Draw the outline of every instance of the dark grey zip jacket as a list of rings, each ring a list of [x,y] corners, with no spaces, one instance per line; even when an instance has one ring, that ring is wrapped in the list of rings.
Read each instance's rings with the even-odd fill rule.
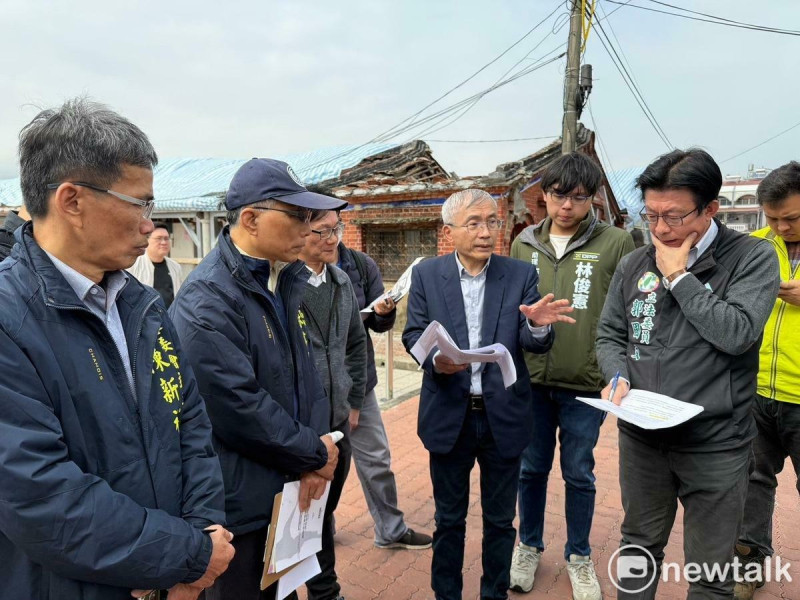
[[[750,409],[755,394],[759,347],[764,326],[776,299],[780,281],[778,261],[770,244],[731,230],[718,222],[719,231],[712,243],[673,290],[665,290],[655,262],[655,250],[652,244],[638,249],[622,259],[613,277],[598,327],[596,348],[599,362],[607,381],[618,371],[631,382],[631,387],[660,393],[704,407],[704,411],[679,427],[648,431],[619,420],[620,430],[648,444],[677,451],[708,452],[734,448],[744,445],[756,436],[756,428]]]
[[[333,284],[333,300],[327,321],[319,322],[310,308],[304,308],[316,367],[331,403],[331,427],[337,427],[348,419],[350,408],[360,410],[364,403],[367,372],[367,336],[350,279],[342,270],[332,265],[327,265],[327,276]],[[322,333],[323,329],[327,329],[327,344]]]

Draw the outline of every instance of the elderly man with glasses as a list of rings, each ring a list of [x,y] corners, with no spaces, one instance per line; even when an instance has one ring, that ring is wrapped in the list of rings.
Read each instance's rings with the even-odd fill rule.
[[[664,553],[680,501],[684,509],[684,551],[686,564],[707,566],[689,586],[688,598],[732,598],[734,587],[732,561],[745,506],[752,442],[758,432],[752,412],[759,361],[759,343],[780,286],[779,264],[771,243],[730,230],[715,218],[723,175],[715,161],[703,149],[675,150],[654,160],[636,180],[646,205],[643,214],[652,235],[652,244],[638,249],[621,260],[613,277],[597,330],[597,356],[608,384],[600,394],[608,400],[613,386],[612,379],[619,378],[612,401],[619,404],[631,387],[663,394],[702,407],[701,413],[680,426],[648,431],[619,420],[619,476],[624,513],[619,564],[640,565],[634,569],[618,568],[618,598],[655,599]]]
[[[420,365],[424,371],[419,410],[418,433],[430,455],[436,526],[433,538],[432,587],[438,600],[462,599],[462,574],[471,471],[477,459],[480,466],[483,521],[481,599],[491,600],[507,598],[510,565],[516,534],[513,526],[521,455],[532,439],[533,401],[523,350],[544,353],[552,346],[553,334],[550,324],[575,321],[565,314],[572,311],[567,300],[554,301],[551,293],[541,299],[537,290],[538,276],[534,265],[493,253],[502,224],[496,200],[484,190],[470,189],[452,194],[442,206],[443,233],[456,252],[421,262],[413,269],[408,308],[408,321],[402,337],[405,347],[410,350],[433,320],[441,324],[461,349],[473,349],[495,343],[503,344],[513,356],[518,379],[506,388],[498,364],[457,364],[434,348]]]
[[[333,514],[338,504],[350,467],[351,452],[350,429],[350,416],[361,410],[365,396],[367,353],[366,336],[352,284],[347,274],[334,265],[337,247],[343,228],[336,211],[315,211],[311,224],[311,232],[300,255],[310,275],[306,288],[303,304],[315,363],[330,402],[331,414],[330,431],[341,431],[344,437],[339,444],[340,452],[339,460],[329,493],[323,525],[322,549],[317,555],[322,572],[307,582],[309,598],[329,598],[337,596],[339,591],[335,570]]]
[[[21,131],[19,153],[23,200],[32,220],[16,230],[13,254],[0,266],[0,437],[0,576],[4,597],[37,600],[123,600],[132,596],[166,597],[193,600],[224,571],[232,557],[231,534],[220,525],[225,520],[223,482],[205,407],[173,326],[154,292],[124,272],[144,251],[152,228],[153,174],[157,156],[145,134],[126,119],[99,104],[79,99],[39,114]]]
[[[341,209],[347,203],[307,191],[287,163],[269,159],[253,159],[245,163],[232,178],[226,198],[229,224],[221,231],[217,245],[187,278],[170,310],[195,373],[212,422],[215,446],[220,456],[225,484],[227,525],[236,536],[233,543],[237,553],[227,573],[206,591],[206,600],[249,600],[274,598],[277,584],[260,591],[265,544],[275,497],[287,481],[300,480],[300,510],[307,511],[311,498],[319,499],[337,469],[338,450],[331,433],[330,403],[314,364],[307,313],[301,306],[310,272],[298,258],[312,232],[310,222],[313,211]],[[324,591],[310,590],[309,597],[321,600],[339,597],[335,573]]]

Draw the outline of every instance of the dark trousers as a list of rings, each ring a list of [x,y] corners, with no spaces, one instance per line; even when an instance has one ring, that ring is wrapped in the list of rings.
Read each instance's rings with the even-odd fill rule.
[[[753,445],[755,461],[755,470],[750,475],[740,542],[757,550],[764,556],[771,556],[774,552],[772,545],[772,522],[775,500],[775,491],[778,484],[776,475],[782,471],[787,457],[791,457],[797,479],[796,486],[800,493],[800,405],[773,400],[758,395],[752,409],[758,429],[758,435]]]
[[[205,590],[205,600],[274,600],[277,589],[277,583],[260,592],[260,584],[264,563],[264,552],[268,528],[264,528],[245,534],[236,535],[232,543],[236,553],[227,570],[218,578],[213,586]],[[291,600],[296,600],[298,596],[294,593],[287,597]]]
[[[619,440],[620,483],[624,515],[620,556],[617,561],[617,580],[621,587],[617,599],[634,600],[651,600],[655,598],[666,545],[673,526],[679,499],[684,508],[684,547],[685,563],[691,563],[723,566],[732,562],[735,544],[741,523],[746,494],[751,452],[750,444],[731,450],[704,453],[667,451],[650,446],[620,431]],[[733,598],[733,573],[730,568],[725,579],[704,577],[689,585],[688,600]],[[624,564],[633,564],[635,571],[626,573]],[[642,552],[643,547],[650,556]]]
[[[469,501],[470,473],[477,459],[480,469],[481,504],[483,517],[481,599],[506,599],[509,585],[509,572],[516,535],[513,525],[520,458],[507,459],[500,456],[483,411],[469,410],[454,448],[447,454],[430,453],[430,468],[435,506],[435,531],[433,535],[433,553],[431,573],[432,588],[438,600],[460,600],[462,596],[462,574],[467,516]]]
[[[322,540],[322,549],[316,554],[321,569],[321,573],[309,580],[306,584],[309,600],[328,600],[338,598],[341,588],[338,582],[335,566],[334,537],[335,529],[333,515],[341,496],[350,467],[352,451],[351,447],[349,423],[346,421],[333,429],[344,432],[345,436],[337,445],[339,449],[339,457],[333,480],[331,482],[329,494],[323,521]]]
[[[567,529],[567,539],[564,551],[565,560],[569,560],[569,555],[587,556],[591,553],[589,538],[594,513],[596,492],[594,470],[595,462],[593,452],[606,413],[576,399],[577,395],[600,398],[597,393],[581,393],[561,388],[533,385],[534,405],[534,428],[532,441],[523,453],[519,481],[519,534],[521,543],[544,550],[544,524],[548,478],[553,464],[557,434],[560,450],[561,470],[565,485],[565,510]]]
[[[277,583],[260,592],[260,584],[264,563],[264,551],[268,528],[265,527],[254,532],[235,536],[232,543],[236,553],[227,570],[218,578],[213,587],[205,589],[205,600],[274,600],[277,589]],[[349,469],[351,454],[349,438],[349,427],[346,422],[343,426],[335,428],[345,433],[345,438],[338,443],[340,454],[328,498],[323,524],[322,549],[317,555],[321,569],[321,573],[307,582],[309,600],[337,598],[340,590],[335,571],[335,558],[333,544],[333,527],[332,516],[340,497]],[[295,600],[298,596],[294,593],[287,597],[291,600]]]

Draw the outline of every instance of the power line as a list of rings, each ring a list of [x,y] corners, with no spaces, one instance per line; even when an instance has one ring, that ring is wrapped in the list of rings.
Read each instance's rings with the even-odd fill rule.
[[[480,96],[473,102],[462,110],[457,116],[442,125],[435,124],[423,131],[414,135],[424,139],[424,136],[440,131],[450,126],[462,118],[471,110],[476,106],[483,96]],[[520,59],[508,69],[495,81],[494,85],[499,83],[521,63],[524,61],[544,43],[552,33],[546,35]],[[556,50],[554,49],[550,53],[543,55],[546,56]]]
[[[475,102],[490,93],[554,62],[561,58],[565,52],[547,60],[542,59],[561,48],[563,44],[542,56],[538,62],[493,85],[492,86],[439,111],[407,125],[387,135],[376,136],[371,141],[348,150],[332,157],[309,166],[309,169],[316,168],[328,164],[346,156],[372,142],[387,141],[411,130],[420,127],[433,120],[439,119],[438,124],[448,118],[454,113],[463,110],[466,106]]]
[[[796,34],[800,33],[798,30],[792,30],[767,26],[763,26],[725,18],[716,16],[710,14],[699,12],[657,0],[648,0],[653,3],[689,13],[711,18],[743,26],[759,28],[776,32],[783,32]]]
[[[559,0],[556,5],[555,9],[544,18],[536,24],[521,37],[493,59],[484,65],[467,78],[456,85],[412,115],[403,120],[385,131],[377,135],[370,140],[357,146],[332,157],[326,160],[310,166],[309,169],[316,168],[340,159],[372,143],[390,139],[396,136],[396,131],[410,121],[413,126],[416,118],[426,110],[446,97],[450,94],[470,81],[487,68],[496,62],[518,45],[558,11],[561,7],[561,2]]]
[[[641,92],[638,88],[619,57],[610,40],[606,34],[601,23],[596,21],[595,26],[598,30],[598,38],[629,89],[640,108],[663,143],[670,149],[674,147],[664,131],[659,124],[652,111],[647,104]]]
[[[766,144],[771,141],[800,126],[800,121],[790,127],[752,147],[737,154],[721,161],[721,163],[724,163],[739,157],[753,150]]]
[[[427,139],[426,142],[445,143],[499,143],[512,142],[533,141],[538,140],[551,139],[559,137],[557,134],[552,136],[531,137],[523,138],[497,139],[481,140],[453,140],[431,139]]]
[[[603,15],[603,20],[607,21],[608,25],[613,37],[616,42],[622,56],[628,69],[631,74],[634,83],[638,88],[638,83],[633,75],[633,69],[628,59],[616,34],[612,24],[608,19],[609,14],[607,16],[601,4],[599,7]]]
[[[560,49],[565,44],[561,44],[546,54],[536,63],[518,72],[504,80],[500,80],[488,88],[474,95],[440,111],[422,119],[392,134],[387,140],[418,127],[427,122],[438,118],[440,120],[421,132],[417,133],[412,136],[421,138],[428,134],[444,128],[459,119],[487,94],[543,67],[561,58],[565,53],[561,54],[543,62],[545,57]],[[442,127],[437,126],[449,118],[451,114],[458,111],[462,112]]]
[[[612,173],[617,173],[616,172],[611,163],[610,156],[599,134],[599,130],[593,115],[592,104],[590,100],[587,104],[590,116],[595,134],[595,136],[598,141],[599,146],[605,156],[605,161],[610,169]]]
[[[740,24],[731,20],[718,17],[714,17],[711,19],[700,18],[673,12],[632,4],[629,2],[623,3],[616,0],[605,0],[610,3],[627,6],[633,8],[672,16],[681,18],[725,26],[750,30],[794,36],[800,36],[800,31],[794,30],[786,30],[750,24]]]

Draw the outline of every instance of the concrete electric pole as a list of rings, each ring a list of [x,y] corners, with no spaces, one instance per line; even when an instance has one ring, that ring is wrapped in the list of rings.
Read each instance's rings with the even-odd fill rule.
[[[564,97],[564,113],[562,127],[562,154],[566,154],[575,150],[577,142],[577,129],[578,117],[580,108],[579,81],[581,47],[582,19],[581,9],[582,5],[581,0],[572,0],[573,4],[571,12],[567,54],[567,64],[565,72]]]

